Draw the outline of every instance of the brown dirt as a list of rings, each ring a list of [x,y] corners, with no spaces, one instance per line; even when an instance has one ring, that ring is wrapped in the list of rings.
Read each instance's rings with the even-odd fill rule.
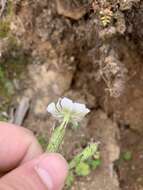
[[[15,2],[15,14],[12,19],[11,26],[11,33],[17,40],[21,42],[23,51],[28,52],[32,58],[32,62],[27,67],[27,72],[21,81],[21,88],[16,97],[14,102],[19,102],[22,96],[28,96],[31,100],[31,105],[30,110],[24,123],[24,126],[32,130],[37,136],[41,135],[47,139],[51,132],[51,128],[53,121],[45,111],[49,102],[57,100],[58,97],[65,96],[84,103],[92,110],[91,114],[82,124],[81,129],[77,132],[68,129],[62,151],[64,156],[69,159],[77,152],[83,148],[90,140],[101,141],[100,149],[103,163],[101,167],[85,178],[77,178],[72,189],[83,189],[114,190],[143,190],[142,166],[143,152],[143,84],[143,67],[142,63],[143,37],[143,23],[141,18],[143,17],[143,2],[139,0],[97,1],[80,0],[78,3],[74,0],[70,1],[64,0],[49,1],[43,0],[30,1],[26,0],[19,0]],[[115,163],[120,157],[120,149],[122,154],[127,151],[131,151],[133,156],[131,160]],[[104,17],[109,16],[110,23],[104,27],[102,23],[102,19],[101,10]]]

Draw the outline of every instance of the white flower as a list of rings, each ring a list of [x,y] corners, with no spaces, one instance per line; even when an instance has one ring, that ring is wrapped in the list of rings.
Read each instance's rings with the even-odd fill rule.
[[[60,121],[65,120],[63,119],[67,119],[70,123],[76,124],[82,120],[86,114],[90,112],[90,110],[86,108],[87,107],[83,104],[77,103],[75,103],[71,100],[65,97],[62,99],[60,98],[56,104],[53,102],[48,105],[47,110],[48,112],[52,114],[52,116],[59,120]]]

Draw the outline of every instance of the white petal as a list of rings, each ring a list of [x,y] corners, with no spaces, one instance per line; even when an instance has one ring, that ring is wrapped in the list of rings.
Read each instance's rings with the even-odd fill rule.
[[[57,117],[58,113],[59,114],[57,110],[54,102],[52,102],[52,103],[48,105],[47,110],[47,111],[53,115],[55,117]]]
[[[74,103],[74,112],[79,112],[77,113],[83,112],[84,108],[85,110],[85,105],[83,104],[78,103]]]
[[[86,108],[84,104],[76,103],[74,103],[74,112],[80,113],[84,115],[85,115],[90,112],[90,110]]]
[[[63,109],[68,109],[66,110],[72,111],[73,109],[73,104],[72,100],[69,99],[65,97],[65,99],[64,97],[61,101],[61,105]]]
[[[55,103],[50,103],[47,108],[47,111],[52,114],[56,112],[56,110]]]
[[[84,111],[85,114],[88,114],[90,111],[87,107]]]
[[[63,99],[59,98],[57,103],[56,106],[57,109],[60,113],[62,111],[61,100]]]
[[[86,108],[87,107],[83,104],[77,103],[73,103],[73,101],[65,97],[63,99],[59,99],[57,103],[58,104],[53,103],[49,104],[47,108],[47,111],[51,113],[53,117],[54,117],[60,121],[62,121],[66,115],[67,113],[67,111],[70,115],[70,122],[73,123],[77,123],[81,121],[84,117],[86,114],[90,112],[90,110]]]
[[[48,105],[47,110],[48,112],[52,114],[53,117],[61,121],[62,121],[63,117],[59,111],[57,109],[55,105],[55,103],[52,103]]]

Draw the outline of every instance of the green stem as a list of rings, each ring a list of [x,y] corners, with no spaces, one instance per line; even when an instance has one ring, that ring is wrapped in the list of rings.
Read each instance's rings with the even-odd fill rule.
[[[58,152],[60,145],[62,144],[65,133],[66,127],[69,121],[69,117],[65,117],[63,121],[60,126],[55,129],[50,139],[46,152]]]
[[[92,143],[86,147],[82,152],[78,154],[70,161],[69,165],[69,169],[73,169],[74,168],[81,162],[83,162],[87,160],[96,154],[98,149],[98,143]]]

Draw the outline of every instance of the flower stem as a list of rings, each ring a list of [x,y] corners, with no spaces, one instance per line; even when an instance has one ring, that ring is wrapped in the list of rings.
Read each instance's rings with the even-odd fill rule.
[[[58,152],[60,145],[62,144],[65,133],[66,127],[69,121],[69,118],[67,117],[66,116],[60,126],[57,127],[54,131],[49,141],[49,142],[46,152]]]

